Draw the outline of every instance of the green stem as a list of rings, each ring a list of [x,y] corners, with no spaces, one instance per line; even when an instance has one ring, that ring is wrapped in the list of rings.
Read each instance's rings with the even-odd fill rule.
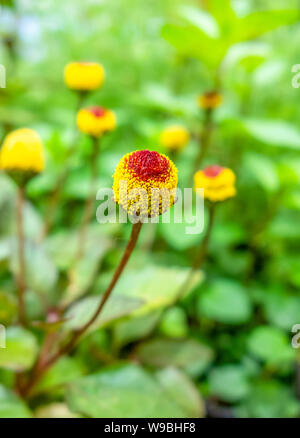
[[[284,192],[284,188],[281,187],[274,195],[264,213],[261,217],[256,223],[253,230],[252,229],[252,234],[249,240],[249,249],[250,257],[248,265],[246,269],[244,281],[247,285],[251,279],[254,273],[256,262],[258,255],[259,250],[261,243],[260,237],[276,214],[282,198]]]
[[[24,195],[24,188],[20,186],[18,187],[17,202],[17,210],[16,214],[17,222],[17,233],[18,255],[18,272],[17,276],[18,296],[19,323],[24,326],[26,326],[26,314],[25,303],[26,281],[25,256],[25,247],[24,230],[23,217]]]
[[[213,128],[213,123],[212,119],[213,111],[212,109],[209,109],[205,110],[205,116],[203,128],[202,133],[199,138],[199,145],[198,154],[196,157],[194,166],[193,170],[193,174],[199,169],[203,161],[207,154],[211,141],[211,136]]]
[[[215,211],[216,207],[215,204],[210,204],[209,209],[209,218],[207,227],[206,232],[200,246],[199,251],[195,258],[192,266],[186,280],[183,285],[180,289],[175,301],[176,302],[184,295],[196,270],[200,269],[205,259],[207,252],[212,230],[214,224],[215,216]]]
[[[42,241],[50,231],[53,225],[56,211],[61,198],[62,192],[67,179],[69,170],[68,161],[72,155],[75,149],[76,142],[77,136],[77,129],[71,146],[68,151],[67,155],[66,164],[62,172],[59,176],[56,184],[50,196],[50,197],[45,216],[45,221],[41,239]],[[77,92],[77,98],[75,118],[78,111],[81,107],[87,95],[87,92]]]
[[[90,169],[91,173],[90,186],[90,192],[88,197],[85,203],[84,208],[82,219],[79,231],[78,248],[77,253],[76,260],[78,260],[83,256],[85,249],[86,238],[87,232],[87,228],[91,220],[93,212],[93,207],[95,196],[95,183],[97,179],[97,173],[98,169],[97,166],[98,162],[97,161],[99,153],[99,139],[93,136],[93,151],[90,158]]]

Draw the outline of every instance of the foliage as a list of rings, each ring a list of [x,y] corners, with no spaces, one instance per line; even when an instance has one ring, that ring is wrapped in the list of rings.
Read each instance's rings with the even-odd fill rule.
[[[299,268],[300,218],[300,168],[299,91],[291,86],[291,66],[298,63],[299,7],[297,0],[280,0],[275,8],[271,0],[245,2],[225,0],[190,1],[172,0],[142,2],[138,0],[48,2],[2,1],[0,58],[6,69],[7,88],[0,89],[0,134],[2,138],[12,129],[27,126],[37,130],[45,143],[47,169],[27,185],[25,205],[26,309],[31,324],[23,329],[17,323],[17,296],[15,277],[18,273],[15,203],[16,187],[6,174],[0,174],[0,323],[6,327],[6,349],[0,348],[0,417],[204,417],[210,401],[227,408],[235,417],[297,417],[300,413],[298,381],[299,357],[291,345],[292,326],[300,322]],[[189,144],[174,157],[179,173],[179,187],[192,187],[191,177],[199,147],[197,139],[205,123],[204,111],[197,107],[196,96],[216,88],[222,92],[223,104],[215,110],[211,145],[202,165],[217,164],[232,168],[237,177],[237,197],[218,205],[206,260],[178,301],[179,286],[184,283],[201,243],[202,235],[184,233],[188,222],[144,226],[135,252],[102,313],[70,355],[61,358],[42,378],[27,399],[16,393],[18,382],[31,370],[46,334],[58,332],[65,337],[88,321],[106,288],[119,261],[130,231],[130,224],[98,224],[95,219],[88,227],[85,254],[74,271],[73,266],[83,205],[89,194],[91,142],[75,130],[76,95],[63,85],[63,70],[66,63],[77,60],[102,62],[107,73],[103,88],[87,96],[86,104],[106,106],[117,113],[117,129],[104,138],[97,162],[97,187],[111,187],[114,168],[124,154],[137,149],[152,149],[168,154],[159,143],[160,132],[170,124],[183,124],[192,135]],[[67,174],[51,232],[41,239],[49,204],[58,180],[65,169]],[[14,27],[16,13],[19,25]]]

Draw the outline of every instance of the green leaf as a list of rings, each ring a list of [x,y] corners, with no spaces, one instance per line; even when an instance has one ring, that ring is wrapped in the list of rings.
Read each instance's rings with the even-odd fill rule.
[[[107,252],[113,245],[111,238],[104,236],[102,227],[91,225],[87,231],[85,246],[85,254],[70,272],[71,281],[68,286],[61,301],[62,305],[67,305],[87,292],[89,288],[93,285],[103,258]],[[78,231],[62,231],[47,238],[45,246],[51,258],[60,269],[66,270],[74,265],[74,258],[78,249]]]
[[[6,348],[0,348],[0,367],[11,370],[16,371],[23,371],[29,369],[33,364],[35,360],[37,353],[38,348],[37,343],[35,338],[31,332],[19,327],[9,327],[6,331]]]
[[[161,382],[138,365],[130,364],[126,364],[108,368],[98,373],[78,380],[70,385],[67,395],[68,404],[71,410],[92,418],[182,418],[188,416],[187,410],[182,407],[183,403],[177,404],[178,394],[175,397],[170,395],[170,389],[167,381],[165,385],[167,389],[159,383]],[[182,398],[187,395],[190,387],[190,383],[188,383],[188,388],[185,388],[182,379],[180,383],[184,390],[177,389]],[[194,403],[195,399],[193,394],[189,404]],[[189,412],[193,411],[193,407],[189,405]]]
[[[11,324],[17,313],[17,303],[15,297],[3,291],[0,291],[0,324],[4,324],[6,326],[10,324]]]
[[[78,236],[75,232],[65,231],[64,230],[57,233],[51,235],[46,238],[45,245],[47,250],[51,258],[60,269],[65,270],[71,265],[74,260],[74,255],[76,254],[76,250],[78,242]]]
[[[68,150],[63,139],[61,134],[57,131],[53,131],[51,136],[47,142],[46,147],[53,161],[54,162],[61,165],[66,161]]]
[[[291,254],[284,257],[281,257],[282,263],[281,268],[283,272],[287,277],[290,283],[297,288],[299,288],[300,284],[300,262],[297,252],[296,254],[290,253]]]
[[[40,320],[44,321],[45,317],[45,308],[44,297],[43,297],[39,294],[31,290],[27,290],[25,296],[26,313],[29,321],[32,322],[32,320]],[[45,301],[51,298],[49,294],[46,299],[45,297]]]
[[[26,253],[26,268],[27,288],[39,293],[48,293],[53,290],[58,277],[58,273],[56,267],[49,257],[43,246],[34,244],[28,241],[27,240],[25,249]],[[11,270],[17,275],[19,268],[17,250],[17,243],[15,240],[13,247],[13,253],[11,259]]]
[[[250,152],[244,155],[244,164],[245,168],[249,170],[258,183],[266,190],[272,192],[278,190],[280,185],[275,163],[269,158],[261,154],[257,154],[252,152]]]
[[[75,268],[72,269],[71,281],[62,300],[62,304],[66,305],[79,297],[88,291],[89,287],[91,287],[96,279],[101,262],[104,256],[112,246],[112,240],[99,234],[99,229],[90,228],[88,231],[85,247],[85,253],[79,262],[75,264]],[[76,234],[76,245],[73,254],[73,258],[76,253],[78,248],[78,234]]]
[[[90,190],[90,177],[89,173],[86,168],[81,167],[73,170],[69,173],[68,178],[65,184],[64,189],[64,197],[72,199],[79,199],[83,201],[89,196]],[[95,187],[95,194],[97,189],[96,188],[103,187],[108,187],[108,183],[107,178],[103,177],[103,178],[99,177],[95,183],[94,187]]]
[[[160,235],[164,238],[171,247],[177,250],[181,251],[186,249],[200,244],[202,239],[202,235],[197,233],[193,234],[188,234],[186,231],[187,228],[196,225],[194,224],[190,224],[185,220],[185,216],[183,214],[179,223],[175,223],[173,217],[169,223],[165,223],[161,222],[158,227]],[[195,218],[195,214],[193,217]],[[179,220],[179,218],[176,219]]]
[[[231,32],[230,39],[231,43],[234,43],[248,40],[256,38],[264,34],[279,27],[295,23],[299,21],[299,12],[297,9],[291,10],[285,10],[276,9],[272,10],[269,10],[254,12],[244,17],[237,20],[234,27]]]
[[[152,332],[157,324],[162,313],[158,310],[140,317],[131,318],[127,320],[121,321],[114,326],[113,334],[114,336],[114,344],[119,347],[121,347],[131,342],[138,340],[147,336]]]
[[[232,24],[236,22],[237,18],[235,13],[231,5],[231,0],[208,0],[207,4],[209,12],[213,15],[223,30],[223,33],[227,31],[228,32],[232,26]]]
[[[287,68],[286,64],[286,60],[283,58],[275,59],[271,57],[260,65],[256,71],[253,76],[253,85],[260,88],[260,89],[269,87],[273,83],[283,80]]]
[[[5,6],[9,8],[14,9],[15,5],[15,0],[2,0],[1,2],[3,6]]]
[[[283,331],[276,327],[268,326],[259,326],[252,331],[248,339],[248,346],[249,352],[261,360],[273,365],[280,365],[284,363],[289,363],[295,359],[295,351],[291,346],[288,336]]]
[[[289,209],[294,209],[299,211],[300,209],[300,190],[298,189],[297,189],[284,194],[285,195],[283,198],[283,206]]]
[[[292,390],[279,382],[274,380],[268,381],[256,381],[251,387],[251,392],[248,397],[243,403],[243,404],[235,409],[236,415],[240,417],[255,418],[283,418],[298,417],[300,412],[299,405]]]
[[[222,400],[233,403],[241,400],[245,398],[248,394],[250,390],[250,386],[247,374],[241,366],[237,365],[223,365],[213,369],[209,375],[208,380],[211,395],[221,399]]]
[[[199,299],[199,318],[202,314],[206,317],[213,320],[229,324],[240,324],[249,320],[252,312],[252,307],[247,292],[243,286],[233,280],[223,279],[217,279],[207,285],[201,293]]]
[[[211,37],[214,38],[218,37],[220,33],[218,25],[216,21],[213,16],[205,11],[198,8],[186,5],[182,5],[180,9],[181,16],[187,20],[191,24],[197,27],[206,34]]]
[[[143,315],[151,311],[165,307],[173,303],[177,297],[181,286],[185,283],[190,269],[186,268],[154,266],[149,265],[144,270],[137,270],[127,271],[125,275],[121,277],[117,284],[113,293],[115,295],[121,295],[141,300],[145,303],[133,313],[138,316]],[[195,274],[186,291],[186,295],[198,284],[202,278],[202,274],[198,270]]]
[[[299,322],[300,308],[300,298],[297,296],[288,294],[283,291],[281,292],[271,289],[270,289],[267,294],[268,295],[264,294],[264,301],[263,305],[265,314],[268,321],[273,324],[282,329],[290,330],[293,325]]]
[[[181,368],[191,376],[196,377],[202,374],[212,361],[214,356],[213,350],[209,347],[195,340],[189,339],[181,340],[177,340],[157,338],[141,344],[136,351],[136,355],[142,363],[155,367],[175,366]]]
[[[39,241],[40,238],[42,234],[43,228],[43,221],[41,216],[37,209],[31,203],[27,202],[25,203],[24,214],[24,226],[25,234],[27,239],[31,239],[34,241]]]
[[[224,275],[226,273],[230,277],[238,277],[243,275],[248,267],[251,260],[251,256],[248,252],[241,249],[237,249],[233,247],[234,248],[219,248],[216,252],[216,259],[220,268]]]
[[[210,67],[215,67],[219,64],[226,52],[226,45],[220,40],[209,37],[208,35],[197,27],[192,25],[180,26],[173,24],[165,24],[162,29],[162,37],[175,47],[181,55],[198,58],[203,62]]]
[[[15,194],[15,190],[12,182],[6,174],[2,173],[1,175],[0,173],[0,187],[2,195],[0,201],[0,207],[2,208],[10,199]]]
[[[227,222],[223,221],[217,222],[213,228],[212,235],[211,247],[217,250],[225,247],[234,246],[243,243],[246,239],[246,232],[242,225],[238,223],[231,222]]]
[[[42,246],[35,246],[27,245],[26,252],[26,266],[27,286],[34,291],[41,293],[48,293],[54,289],[58,277],[58,273],[56,267],[52,262],[48,255]]]
[[[185,411],[188,418],[198,418],[204,417],[205,411],[204,401],[202,399],[199,392],[195,387],[193,383],[184,373],[177,369],[172,367],[169,367],[156,372],[156,376],[163,388],[174,401]]]
[[[70,411],[66,403],[51,403],[46,405],[40,406],[35,410],[34,414],[35,418],[80,418],[80,415],[74,413]]]
[[[32,416],[30,410],[22,400],[14,393],[6,388],[2,385],[0,385],[0,418],[29,418]]]
[[[74,259],[78,245],[78,234],[77,230],[73,231],[67,230],[63,230],[48,237],[46,240],[45,246],[47,251],[54,262],[61,270],[66,270],[74,263]],[[110,239],[103,235],[103,226],[97,226],[89,226],[87,233],[85,255],[89,257],[89,253],[99,261],[111,246],[112,243]],[[90,258],[87,257],[88,261],[91,262]]]
[[[242,125],[246,132],[254,138],[259,141],[265,143],[269,145],[299,150],[300,148],[300,131],[296,127],[289,123],[279,120],[273,120],[245,119],[242,121]]]
[[[141,306],[143,302],[141,299],[125,296],[112,295],[107,302],[98,318],[91,327],[89,331],[92,331],[116,321],[121,318],[130,314]],[[63,328],[72,330],[77,329],[84,325],[87,321],[91,319],[97,308],[102,297],[92,296],[79,301],[70,307],[65,316],[68,320]]]
[[[277,164],[278,172],[281,184],[284,185],[288,186],[295,185],[299,185],[300,179],[300,159],[294,157],[284,160],[282,160]]]
[[[283,210],[277,214],[277,215],[271,223],[269,227],[268,232],[271,238],[275,238],[279,240],[286,239],[286,240],[290,239],[292,242],[296,239],[300,239],[300,234],[299,219],[297,215],[292,215],[291,211]],[[286,255],[285,259],[286,261],[288,257]],[[299,263],[296,263],[296,266],[299,265]],[[298,280],[298,284],[300,284],[299,279]],[[287,270],[290,271],[290,269]]]
[[[0,240],[0,261],[8,260],[10,256],[11,252],[11,239],[9,238],[5,238]]]
[[[270,52],[270,48],[267,44],[260,42],[247,42],[234,45],[229,49],[223,62],[226,69],[230,68],[236,70],[237,66],[241,66],[248,72],[252,72],[260,66]]]
[[[160,332],[164,335],[170,337],[179,338],[183,338],[188,336],[188,326],[187,317],[184,310],[178,306],[166,310],[162,318],[159,328]]]
[[[141,92],[137,97],[137,101],[135,104],[146,108],[169,113],[177,117],[183,117],[194,112],[194,109],[189,98],[180,98],[173,93],[172,91],[162,84],[149,82],[151,83],[144,83]],[[158,128],[156,123],[155,126],[149,125],[149,120],[140,120],[140,125],[138,128],[142,135],[146,137],[153,136],[155,131],[155,140],[157,142]]]
[[[73,381],[82,376],[83,372],[83,368],[80,363],[73,358],[68,357],[64,357],[57,362],[53,367],[49,369],[45,375],[42,378],[34,390],[35,394],[48,391],[66,384]]]

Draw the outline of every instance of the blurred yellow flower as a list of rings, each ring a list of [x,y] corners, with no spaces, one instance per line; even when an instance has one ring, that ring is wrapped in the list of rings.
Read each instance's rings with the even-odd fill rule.
[[[115,170],[113,188],[115,199],[129,214],[133,214],[137,211],[136,207],[137,197],[139,198],[139,207],[138,214],[142,217],[148,216],[149,217],[157,216],[163,213],[174,204],[176,190],[178,179],[177,174],[178,172],[176,167],[170,159],[164,155],[154,151],[142,150],[130,153],[124,156],[120,161]],[[157,196],[159,191],[161,196]]]
[[[163,130],[160,137],[160,143],[165,147],[171,150],[177,150],[181,149],[185,147],[189,140],[189,134],[185,127],[184,127],[180,125],[171,125]]]
[[[0,153],[0,168],[6,171],[22,171],[38,173],[44,170],[44,157],[42,141],[39,136],[33,129],[23,128],[13,131],[5,137]]]
[[[66,85],[70,88],[75,90],[82,91],[89,91],[94,90],[98,88],[102,85],[104,81],[105,75],[104,69],[102,65],[98,63],[86,62],[72,62],[67,64],[64,71],[64,77]]]
[[[210,91],[212,92],[207,92],[197,98],[198,104],[201,108],[208,110],[209,109],[214,109],[221,105],[222,101],[222,95],[216,91]]]
[[[235,181],[236,179],[234,172],[231,169],[222,167],[217,165],[207,166],[206,168],[195,173],[194,177],[195,189],[199,188],[204,188],[204,198],[209,200],[213,202],[223,201],[236,195]]]
[[[77,125],[79,130],[84,133],[94,137],[99,137],[106,132],[113,130],[116,126],[116,117],[114,112],[110,110],[101,107],[95,106],[94,107],[86,108],[80,110],[77,114]]]

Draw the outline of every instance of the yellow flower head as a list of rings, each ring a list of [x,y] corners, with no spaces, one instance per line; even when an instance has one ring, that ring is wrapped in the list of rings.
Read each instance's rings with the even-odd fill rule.
[[[79,130],[84,133],[94,137],[99,137],[106,132],[110,131],[114,129],[116,125],[116,118],[114,113],[110,110],[101,107],[93,106],[95,107],[85,108],[78,111],[77,118],[77,125]]]
[[[186,146],[189,140],[189,134],[188,132],[183,126],[179,125],[171,125],[163,130],[160,137],[160,141],[163,146],[171,150],[177,150],[181,149]]]
[[[113,188],[115,201],[121,205],[130,215],[144,217],[153,217],[163,213],[169,209],[174,203],[178,178],[177,177],[177,169],[173,162],[166,156],[155,151],[141,150],[126,154],[120,161],[115,170]]]
[[[204,188],[204,198],[209,200],[213,202],[223,201],[236,195],[235,182],[236,177],[234,173],[231,169],[218,166],[218,165],[207,166],[204,170],[197,171],[194,176],[195,189],[200,188],[198,189]]]
[[[207,92],[202,95],[199,96],[197,100],[200,107],[206,110],[209,110],[214,109],[221,105],[222,101],[222,95],[216,91],[210,91],[212,92]]]
[[[39,136],[33,129],[23,128],[13,131],[5,137],[0,153],[0,168],[8,172],[27,172],[33,174],[40,173],[44,168],[44,157],[42,141]]]
[[[75,90],[82,91],[89,91],[94,90],[98,88],[102,85],[104,81],[105,75],[104,69],[102,65],[98,63],[86,62],[72,62],[67,64],[64,71],[64,77],[66,85],[70,88]]]

